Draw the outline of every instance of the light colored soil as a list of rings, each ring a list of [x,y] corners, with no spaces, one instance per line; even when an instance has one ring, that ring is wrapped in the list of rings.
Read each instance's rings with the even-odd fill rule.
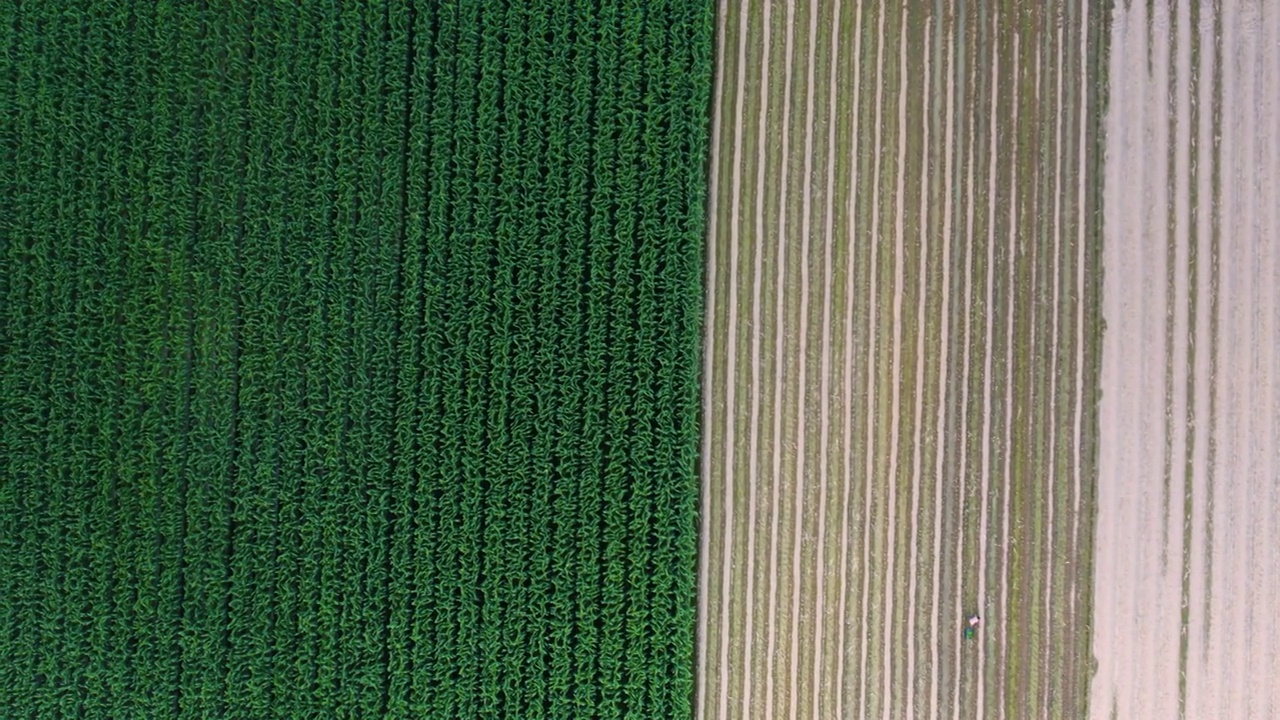
[[[721,3],[717,117],[709,250],[708,349],[697,713],[699,718],[828,717],[892,718],[997,716],[1007,707],[1064,713],[1061,697],[1075,693],[1066,672],[1085,642],[1054,649],[1049,615],[1061,611],[1054,587],[1089,584],[1069,567],[1044,565],[1088,551],[1093,524],[1083,520],[1084,540],[1067,548],[1060,526],[1082,501],[1079,482],[1050,468],[1052,452],[1034,450],[1075,430],[1053,408],[1080,394],[1085,326],[1069,308],[1086,303],[1087,263],[1071,261],[1062,223],[1037,224],[1038,215],[1077,216],[1080,195],[1053,200],[1068,178],[1080,177],[1079,127],[1064,129],[1061,115],[1075,111],[1079,98],[1054,99],[1064,62],[1079,76],[1083,61],[1048,21],[1038,30],[1021,9],[998,5],[932,13],[932,6],[796,0],[784,3]],[[977,643],[961,640],[962,617],[976,609],[987,620]],[[1026,671],[1004,669],[1015,647]],[[1084,430],[1058,444],[1072,452]]]
[[[1220,19],[1204,6],[1194,28],[1188,1],[1148,16],[1144,2],[1115,10],[1111,47],[1105,207],[1104,359],[1103,363],[1094,642],[1098,667],[1091,693],[1091,717],[1275,718],[1280,710],[1280,612],[1275,568],[1280,567],[1280,457],[1280,339],[1277,320],[1280,315],[1280,230],[1275,215],[1280,193],[1280,5],[1224,0]]]

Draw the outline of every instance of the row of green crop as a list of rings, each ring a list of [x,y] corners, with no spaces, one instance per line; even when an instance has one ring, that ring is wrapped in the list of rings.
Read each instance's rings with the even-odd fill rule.
[[[19,102],[6,122],[5,189],[14,212],[5,228],[4,478],[0,494],[0,672],[4,716],[189,716],[666,717],[688,715],[692,685],[698,354],[710,5],[629,2],[591,4],[453,3],[215,7],[90,3],[67,9],[35,4],[6,9],[7,92]]]

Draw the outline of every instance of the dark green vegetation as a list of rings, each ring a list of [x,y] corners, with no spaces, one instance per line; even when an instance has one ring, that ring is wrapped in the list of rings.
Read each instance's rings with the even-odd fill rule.
[[[684,717],[692,712],[700,337],[707,115],[711,78],[712,6],[697,0],[527,3],[488,1],[381,5],[81,2],[3,3],[2,140],[3,471],[0,480],[0,715],[7,717]]]

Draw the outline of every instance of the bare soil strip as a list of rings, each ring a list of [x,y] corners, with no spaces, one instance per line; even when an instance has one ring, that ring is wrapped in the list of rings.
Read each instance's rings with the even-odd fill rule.
[[[1225,0],[1207,7],[1181,1],[1172,8],[1157,7],[1150,18],[1141,3],[1117,9],[1112,27],[1105,203],[1107,263],[1103,307],[1107,325],[1103,367],[1094,643],[1098,667],[1090,699],[1090,717],[1133,716],[1271,718],[1280,700],[1276,683],[1276,537],[1278,508],[1276,358],[1280,240],[1274,219],[1280,159],[1275,150],[1280,118],[1276,73],[1280,63],[1280,10],[1270,4]],[[1163,467],[1130,448],[1155,446],[1169,455],[1170,517],[1147,509],[1166,492]],[[1151,283],[1131,283],[1124,268],[1146,267]],[[1151,354],[1167,357],[1165,373],[1150,373]]]

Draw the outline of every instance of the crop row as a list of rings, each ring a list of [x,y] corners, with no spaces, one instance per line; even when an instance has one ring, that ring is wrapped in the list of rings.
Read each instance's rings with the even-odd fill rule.
[[[13,212],[6,228],[5,472],[0,498],[0,675],[3,715],[126,717],[300,715],[470,717],[676,717],[690,713],[694,633],[699,351],[706,111],[710,83],[711,7],[700,2],[477,2],[213,7],[88,3],[64,10],[38,4],[6,10],[6,95],[20,99],[6,121],[5,196]]]

